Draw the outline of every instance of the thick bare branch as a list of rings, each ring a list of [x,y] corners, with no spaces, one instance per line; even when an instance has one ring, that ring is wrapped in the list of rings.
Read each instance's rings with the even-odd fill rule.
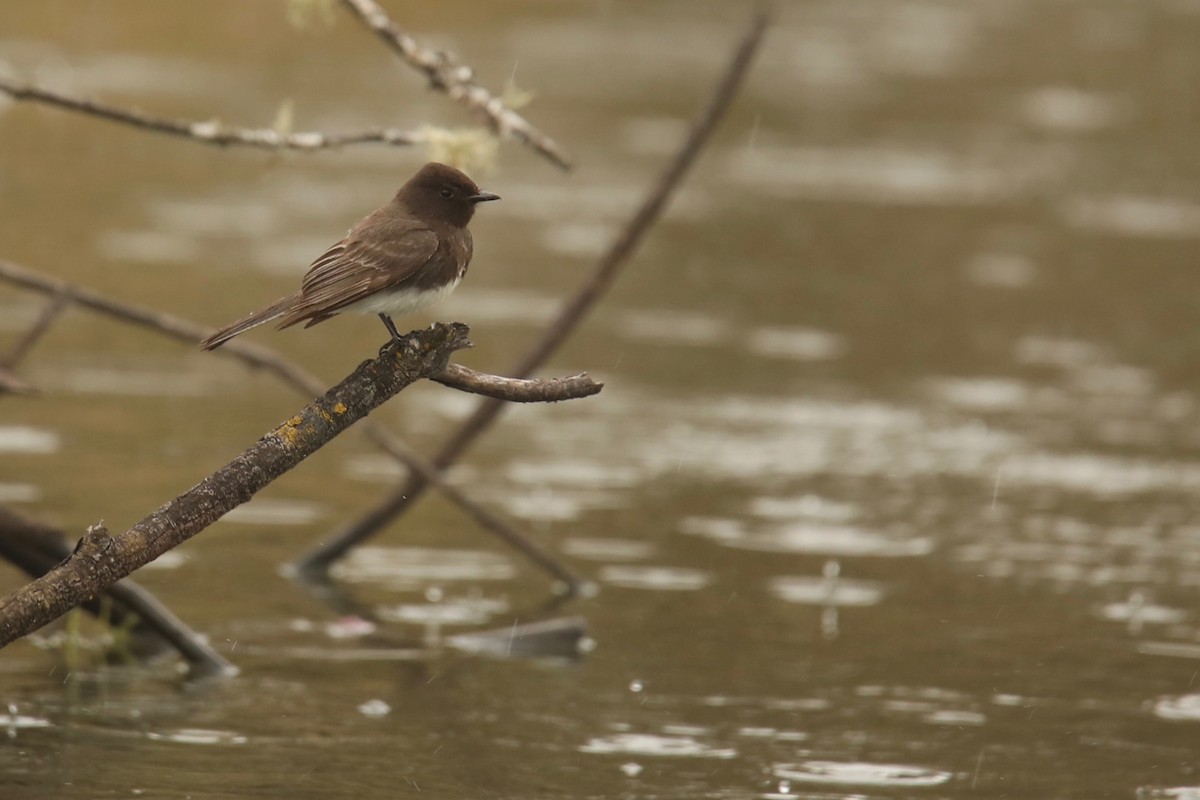
[[[421,475],[438,488],[448,500],[459,507],[486,530],[500,538],[564,584],[570,596],[584,589],[585,582],[548,552],[497,514],[478,503],[448,482],[434,464],[368,418],[358,426],[373,442],[415,474]],[[29,290],[67,299],[81,306],[121,321],[141,326],[189,345],[194,345],[212,333],[213,329],[171,314],[117,300],[73,283],[54,278],[0,259],[0,279]],[[234,358],[253,368],[261,369],[303,394],[314,396],[321,394],[323,386],[319,379],[271,349],[244,340],[233,340],[213,353]],[[446,372],[456,374],[458,369],[448,365]]]
[[[363,362],[347,378],[275,428],[239,456],[120,535],[111,536],[101,527],[91,527],[70,557],[39,578],[0,600],[0,647],[35,630],[203,530],[233,508],[249,500],[257,492],[406,387],[441,371],[454,351],[469,346],[467,327],[458,323],[447,325],[439,324],[385,345],[377,358]]]
[[[531,147],[540,154],[563,169],[572,169],[572,160],[555,142],[533,126],[519,114],[505,105],[503,101],[475,83],[473,72],[468,66],[453,63],[445,54],[423,47],[410,35],[399,27],[375,0],[342,0],[344,6],[374,32],[408,64],[424,74],[432,88],[445,94],[464,105],[485,120],[497,135],[511,137]]]
[[[341,133],[303,132],[285,132],[273,129],[253,129],[226,125],[214,120],[192,122],[155,116],[44,88],[16,82],[0,77],[0,92],[16,100],[37,102],[149,131],[180,137],[215,146],[243,146],[271,150],[313,151],[359,144],[381,144],[405,146],[423,143],[426,137],[421,133],[388,128],[379,128]]]
[[[658,219],[669,200],[731,104],[752,62],[771,19],[766,7],[760,7],[756,12],[715,89],[707,106],[694,122],[682,146],[635,213],[598,262],[584,285],[564,304],[556,318],[535,344],[511,370],[513,377],[525,377],[542,365],[562,345],[588,312],[604,294],[647,232]],[[383,503],[369,511],[359,520],[328,537],[296,564],[296,570],[318,575],[355,546],[373,536],[407,509],[428,487],[423,474],[410,475]],[[503,407],[502,401],[489,398],[480,402],[475,411],[432,459],[437,468],[444,470],[454,463],[473,441],[496,419]]]
[[[193,677],[236,674],[238,670],[211,647],[201,635],[192,630],[144,588],[129,580],[124,580],[111,585],[98,597],[90,598],[82,604],[86,611],[96,616],[105,616],[117,629],[132,624],[131,631],[141,645],[140,651],[149,650],[150,654],[168,651],[168,646],[179,652],[188,663]],[[4,507],[0,507],[0,555],[21,569],[32,578],[38,578],[72,555],[72,547],[61,530],[26,518]],[[101,602],[102,596],[110,603]]]

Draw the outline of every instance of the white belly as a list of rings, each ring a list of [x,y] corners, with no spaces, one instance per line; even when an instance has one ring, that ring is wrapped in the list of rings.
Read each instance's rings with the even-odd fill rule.
[[[460,278],[440,288],[420,291],[411,289],[386,292],[378,292],[357,302],[345,306],[342,310],[366,314],[385,314],[391,316],[399,316],[415,312],[440,301],[450,294],[460,282]]]

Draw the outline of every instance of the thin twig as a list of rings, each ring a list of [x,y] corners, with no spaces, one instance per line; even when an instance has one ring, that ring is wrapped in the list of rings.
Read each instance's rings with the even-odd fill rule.
[[[149,131],[186,138],[202,143],[217,146],[244,146],[270,150],[293,150],[306,152],[367,143],[405,146],[423,143],[426,139],[425,134],[389,128],[377,128],[343,133],[301,132],[286,132],[273,129],[253,129],[226,125],[214,120],[193,122],[150,115],[44,88],[0,78],[0,92],[16,100],[37,102]]]
[[[69,306],[69,300],[61,295],[54,295],[46,305],[33,324],[10,349],[8,354],[0,361],[0,367],[6,368],[10,370],[15,369],[28,354],[39,340],[48,332],[61,313]]]
[[[561,378],[528,380],[524,379],[502,378],[473,370],[456,364],[448,364],[442,372],[432,377],[434,381],[455,389],[485,396],[502,402],[545,403],[581,398],[599,393],[604,385],[596,383],[585,373]]]
[[[102,525],[90,527],[69,558],[0,601],[0,647],[30,633],[208,527],[232,509],[250,500],[254,495],[406,387],[441,370],[454,352],[470,345],[466,325],[436,325],[387,344],[376,358],[363,362],[346,378],[257,441],[226,465],[144,518],[124,533],[111,537]]]
[[[455,488],[431,462],[370,419],[365,419],[358,426],[369,439],[413,473],[423,476],[437,487],[444,496],[484,528],[516,549],[563,584],[567,595],[574,595],[582,591],[586,583],[552,555],[503,518]],[[45,275],[0,258],[0,279],[29,290],[65,298],[80,306],[124,322],[135,324],[189,345],[194,345],[212,333],[213,329],[174,315],[117,300],[73,283]],[[250,367],[262,370],[307,396],[318,396],[325,390],[321,381],[298,365],[266,347],[242,340],[233,340],[214,352],[240,361]],[[456,365],[448,365],[443,371],[432,377],[435,381],[447,376],[452,380],[459,376],[460,383],[470,383],[461,377],[465,374],[476,377],[483,375]],[[517,388],[525,385],[523,381],[515,381]],[[464,391],[474,391],[463,384]]]
[[[375,0],[342,0],[344,6],[374,32],[408,64],[425,75],[431,88],[446,94],[483,118],[498,136],[510,136],[527,145],[562,169],[569,170],[573,166],[570,157],[551,139],[506,105],[503,101],[475,83],[471,67],[453,63],[445,54],[423,47],[410,35],[398,26]]]
[[[658,219],[673,193],[728,109],[746,74],[770,21],[770,15],[766,7],[760,7],[736,49],[706,108],[694,122],[684,143],[634,215],[598,262],[586,282],[564,306],[540,339],[517,363],[511,371],[513,377],[525,377],[542,365],[559,348],[610,286],[620,269],[628,260],[645,234]],[[355,546],[373,536],[407,509],[428,485],[424,475],[412,474],[378,506],[370,510],[356,522],[337,531],[308,553],[294,567],[302,573],[320,574]],[[502,402],[488,398],[480,402],[472,414],[433,458],[434,466],[446,470],[497,417],[503,407]]]
[[[37,388],[17,375],[14,370],[38,342],[51,328],[53,324],[69,303],[67,299],[59,295],[55,295],[42,311],[34,322],[10,349],[7,355],[0,359],[0,393],[33,394],[37,392]]]
[[[0,258],[0,279],[17,286],[47,295],[64,297],[79,306],[123,321],[145,327],[184,343],[195,344],[210,333],[212,329],[186,319],[150,308],[124,302],[74,283],[35,271]],[[248,342],[234,341],[222,350],[256,368],[260,368],[311,395],[318,394],[323,390],[320,380],[267,348]]]
[[[0,366],[0,394],[9,393],[26,395],[37,393],[38,389],[33,385],[18,376],[5,367]]]

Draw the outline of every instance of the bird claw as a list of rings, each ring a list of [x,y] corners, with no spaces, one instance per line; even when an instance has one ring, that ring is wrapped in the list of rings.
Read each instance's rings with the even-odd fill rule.
[[[385,350],[391,346],[398,346],[403,342],[403,338],[397,329],[392,319],[387,315],[383,313],[379,313],[378,315],[390,334],[390,339],[379,350],[381,357]]]

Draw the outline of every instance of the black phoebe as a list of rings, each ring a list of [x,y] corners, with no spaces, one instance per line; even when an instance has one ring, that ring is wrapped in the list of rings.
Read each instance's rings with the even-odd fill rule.
[[[484,192],[460,170],[438,163],[428,163],[401,187],[391,202],[359,221],[342,240],[328,249],[309,266],[300,290],[225,327],[202,342],[202,348],[212,350],[240,333],[277,318],[279,330],[303,322],[307,328],[344,311],[378,314],[394,339],[400,337],[390,315],[413,312],[448,295],[466,274],[474,246],[468,227],[477,203],[500,199],[496,194]]]

